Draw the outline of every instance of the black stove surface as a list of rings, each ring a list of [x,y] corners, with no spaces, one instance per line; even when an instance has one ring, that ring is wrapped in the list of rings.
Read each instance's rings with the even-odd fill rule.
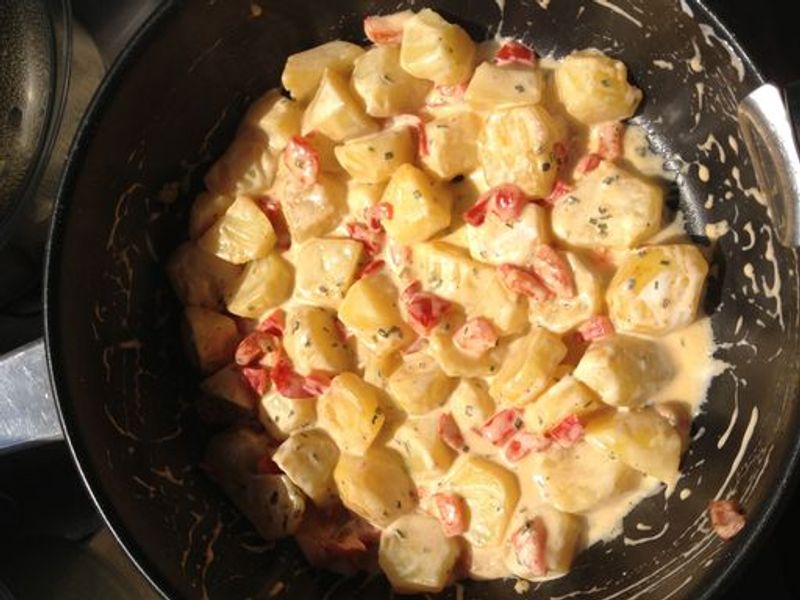
[[[16,598],[80,599],[87,598],[156,598],[122,555],[96,515],[63,443],[57,443],[0,457],[0,600],[5,598],[4,584]],[[783,85],[800,80],[800,36],[796,33],[795,3],[776,0],[706,0],[706,4],[727,24],[770,81]],[[42,335],[40,294],[41,265],[45,229],[40,214],[31,227],[0,251],[0,354]],[[745,566],[724,597],[734,600],[764,596],[774,600],[800,599],[800,578],[793,572],[795,539],[800,531],[800,493],[795,493],[784,513],[764,541],[755,559]],[[101,62],[99,66],[108,65],[156,0],[72,0],[76,18],[86,26]],[[90,94],[97,82],[90,73],[82,92]],[[92,64],[95,75],[99,64]]]

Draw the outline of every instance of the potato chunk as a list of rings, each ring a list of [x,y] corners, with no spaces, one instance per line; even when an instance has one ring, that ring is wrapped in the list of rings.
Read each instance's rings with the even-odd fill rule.
[[[399,352],[395,352],[379,355],[363,348],[359,348],[359,355],[364,357],[364,380],[373,385],[382,389],[386,389],[389,376],[399,367],[402,362]]]
[[[412,478],[418,485],[423,481],[443,476],[450,466],[455,458],[456,454],[442,439],[438,431],[438,419],[433,417],[407,419],[395,432],[389,446],[397,450],[402,457]]]
[[[634,469],[668,484],[674,483],[678,477],[682,445],[681,436],[671,424],[654,409],[646,408],[639,410],[624,412],[616,411],[604,414],[590,421],[586,427],[586,437],[587,441],[606,451]]]
[[[436,519],[424,513],[413,513],[402,516],[382,533],[379,548],[379,565],[389,580],[394,590],[400,593],[420,593],[424,592],[437,593],[443,590],[449,581],[460,553],[459,545],[455,539],[446,537]]]
[[[682,243],[682,245],[654,246],[644,248],[631,252],[617,270],[607,293],[609,315],[618,331],[655,335],[662,335],[689,325],[694,321],[708,269],[707,263],[700,251],[694,246]]]
[[[277,154],[284,149],[293,136],[299,135],[303,110],[302,106],[296,101],[283,97],[278,89],[272,89],[265,94],[251,105],[243,119],[242,126],[256,128],[266,134],[270,149]]]
[[[476,379],[462,379],[450,397],[448,405],[460,429],[466,431],[483,425],[495,412],[495,404],[488,392],[485,383]]]
[[[655,344],[649,341],[620,335],[616,335],[609,338],[592,343],[579,362],[574,372],[574,376],[595,391],[605,403],[616,406],[635,407],[643,403],[673,376],[673,368],[667,355]]]
[[[542,328],[535,328],[530,334],[512,344],[505,360],[490,387],[490,393],[499,406],[523,405],[534,399],[547,388],[558,365],[566,354],[567,349],[559,337]]]
[[[243,410],[243,412],[251,412],[258,400],[255,394],[243,378],[240,368],[235,364],[229,364],[208,377],[200,385],[200,390],[206,397],[205,399],[217,405],[220,410],[214,412],[232,412],[219,407],[221,402]]]
[[[439,85],[454,85],[468,80],[472,72],[475,52],[475,45],[468,34],[461,27],[449,23],[434,11],[426,8],[420,11],[405,24],[402,38],[400,60],[403,69],[415,77],[430,80]]]
[[[488,376],[494,373],[498,367],[498,357],[492,352],[487,352],[479,356],[468,355],[460,350],[453,341],[453,332],[456,326],[451,326],[448,331],[436,330],[428,337],[429,345],[427,351],[436,361],[444,373],[451,377],[481,377]]]
[[[385,188],[385,184],[366,184],[357,182],[351,179],[347,184],[346,204],[349,211],[357,221],[366,221],[365,211],[380,202]]]
[[[570,298],[555,295],[546,300],[542,301],[533,298],[529,299],[530,317],[532,322],[553,332],[562,334],[573,329],[601,311],[603,306],[602,285],[598,275],[589,267],[583,259],[571,252],[564,252],[563,255],[571,269],[576,292],[575,296]]]
[[[282,86],[289,91],[293,98],[299,101],[306,101],[312,97],[320,82],[326,69],[340,73],[348,73],[352,70],[354,62],[357,58],[364,54],[364,50],[358,45],[339,40],[335,40],[321,45],[308,50],[291,55],[287,58],[282,77]]]
[[[198,195],[191,207],[189,227],[189,235],[191,239],[196,240],[206,231],[219,219],[223,216],[234,200],[232,196],[217,194],[207,191]]]
[[[205,232],[197,243],[204,250],[222,259],[234,264],[241,264],[267,256],[276,243],[276,235],[270,221],[252,199],[240,195],[231,205],[220,220]]]
[[[445,480],[443,487],[463,497],[469,509],[469,525],[463,536],[475,546],[481,547],[497,545],[502,541],[508,524],[520,495],[518,479],[513,473],[483,457],[471,455],[462,455],[454,464]]]
[[[375,132],[379,129],[377,122],[367,115],[360,103],[353,95],[349,87],[347,78],[334,71],[326,70],[323,76],[318,89],[305,112],[302,123],[301,130],[304,136],[313,131],[317,131],[337,142]]]
[[[444,186],[435,185],[425,173],[411,164],[404,164],[395,171],[384,192],[382,200],[393,206],[393,218],[383,220],[383,224],[389,236],[403,244],[411,244],[424,241],[449,225],[451,217],[452,196]]]
[[[551,217],[554,236],[566,244],[586,248],[602,247],[623,248],[631,247],[657,233],[661,227],[663,204],[663,192],[660,187],[631,174],[610,163],[602,162],[599,167],[580,180],[573,191],[554,206]]]
[[[259,420],[271,436],[278,440],[285,439],[294,432],[313,426],[316,420],[316,398],[296,399],[287,398],[273,390],[261,398],[258,408]]]
[[[345,506],[375,526],[384,529],[401,516],[414,509],[416,503],[414,485],[406,471],[401,458],[395,451],[380,447],[370,449],[363,457],[342,453],[334,471],[334,478],[342,501]]]
[[[184,332],[188,353],[193,362],[202,372],[207,373],[215,371],[231,361],[239,338],[238,329],[233,319],[209,309],[189,306],[184,311]]]
[[[227,306],[230,313],[247,318],[258,318],[264,311],[277,306],[289,298],[292,292],[293,278],[292,266],[276,252],[272,252],[267,257],[254,260],[246,265],[240,277],[229,289],[227,296]]]
[[[353,373],[343,373],[334,379],[330,387],[319,399],[318,409],[320,426],[328,432],[342,451],[357,455],[363,455],[371,445],[384,424],[385,416],[380,404],[380,390],[369,384]]]
[[[491,62],[483,62],[477,67],[473,76],[468,85],[464,98],[475,110],[489,110],[536,104],[540,102],[544,87],[544,79],[540,71],[531,66],[518,63],[513,63],[505,65],[498,65]]]
[[[278,447],[272,458],[277,465],[291,480],[298,487],[318,505],[323,505],[331,501],[336,495],[333,479],[333,471],[339,458],[339,451],[336,445],[324,431],[317,429],[295,432]]]
[[[434,358],[424,353],[418,352],[403,357],[403,362],[398,369],[393,372],[387,383],[388,391],[396,402],[408,413],[414,415],[422,415],[442,405],[457,382],[448,377],[440,368]]]
[[[271,186],[276,170],[276,157],[270,150],[266,136],[261,131],[249,129],[239,133],[230,146],[209,170],[204,179],[207,189],[213,193],[225,195],[248,195],[264,193]]]
[[[623,120],[633,115],[642,97],[641,91],[628,83],[626,66],[620,61],[610,58],[599,52],[584,51],[571,54],[560,62],[555,72],[555,85],[558,96],[569,114],[583,124],[592,125],[608,121]]]
[[[466,228],[471,256],[476,260],[495,265],[507,263],[522,265],[529,264],[537,244],[549,242],[550,238],[547,209],[532,203],[526,205],[518,219],[506,222],[493,212],[489,210],[483,223],[477,227],[469,225]]]
[[[477,147],[477,141],[482,125],[480,117],[471,111],[459,111],[447,114],[425,124],[425,133],[427,142],[428,152],[421,156],[421,161],[424,166],[441,179],[448,180],[460,175],[469,173],[479,166]]]
[[[590,414],[602,409],[604,405],[590,388],[570,375],[567,375],[547,390],[534,402],[525,406],[524,417],[525,425],[530,430],[536,433],[544,433],[551,429],[571,415],[581,416]]]
[[[211,309],[225,309],[225,294],[230,285],[235,281],[242,271],[241,267],[230,263],[204,251],[194,243],[186,242],[176,249],[169,259],[166,268],[167,273],[176,295],[183,304],[188,305],[200,306]]]
[[[414,337],[413,332],[403,320],[397,304],[398,293],[396,288],[389,278],[379,274],[361,279],[351,286],[339,308],[339,318],[357,337],[368,349],[380,357],[409,345]]]
[[[430,82],[412,76],[400,66],[400,47],[393,45],[375,46],[356,60],[352,80],[353,87],[366,107],[366,112],[373,117],[385,118],[401,114],[416,114],[423,104],[426,96],[432,87]]]
[[[415,150],[410,130],[406,127],[401,127],[349,140],[335,149],[336,158],[349,175],[358,182],[369,183],[381,183],[388,180],[397,169],[402,165],[413,162],[415,158]]]
[[[538,519],[546,534],[543,559],[547,570],[546,576],[537,575],[519,559],[524,556],[525,548],[518,550],[512,543],[506,544],[505,564],[514,575],[529,580],[537,580],[550,579],[566,574],[570,569],[574,557],[577,553],[583,527],[579,518],[544,505],[534,507],[520,506],[517,510],[509,527],[509,532],[516,532],[534,519]]]
[[[539,106],[524,106],[503,110],[497,110],[491,113],[487,119],[481,134],[478,147],[480,160],[487,181],[492,187],[508,183],[516,184],[528,195],[535,198],[543,198],[549,195],[553,187],[558,169],[553,149],[555,143],[559,141],[559,131],[555,122],[545,109]]]
[[[306,243],[300,250],[297,261],[297,291],[299,296],[315,304],[332,308],[337,308],[345,296],[354,279],[362,256],[363,246],[360,242],[348,239],[313,239]]]
[[[335,313],[325,308],[313,306],[296,306],[287,310],[284,337],[284,347],[297,372],[304,375],[319,371],[327,373],[338,373],[350,370],[353,366],[353,358],[348,347],[341,338],[335,322]]]
[[[580,513],[590,510],[617,495],[633,488],[639,481],[638,473],[619,460],[612,459],[606,452],[597,449],[584,441],[566,449],[556,448],[543,454],[541,460],[534,469],[534,480],[546,501],[559,510],[570,513]]]

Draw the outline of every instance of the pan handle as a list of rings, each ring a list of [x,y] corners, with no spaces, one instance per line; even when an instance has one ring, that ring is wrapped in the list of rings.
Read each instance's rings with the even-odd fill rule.
[[[800,159],[797,142],[800,137],[800,82],[787,86],[785,99],[778,87],[772,84],[762,85],[743,99],[738,108],[738,122],[753,164],[759,186],[765,197],[769,211],[780,240],[786,246],[800,247]]]
[[[43,340],[38,340],[0,357],[0,454],[11,452],[26,447],[61,440],[63,436],[48,377],[45,348]]]

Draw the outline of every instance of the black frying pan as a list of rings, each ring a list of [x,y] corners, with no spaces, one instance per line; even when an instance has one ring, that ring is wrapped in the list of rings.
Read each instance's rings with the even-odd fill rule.
[[[390,594],[383,578],[339,580],[335,575],[308,568],[292,541],[266,546],[197,467],[208,435],[191,408],[195,377],[183,358],[178,335],[179,306],[170,292],[161,264],[185,236],[187,211],[210,161],[228,145],[247,103],[278,82],[285,55],[337,37],[363,42],[360,22],[365,14],[391,11],[415,3],[348,0],[275,2],[260,0],[262,15],[254,17],[249,0],[180,2],[163,6],[120,58],[100,92],[72,150],[54,221],[47,267],[47,336],[51,373],[68,439],[83,475],[104,517],[143,572],[166,596],[232,598],[270,595],[288,598],[384,598]],[[696,1],[660,0],[552,0],[548,11],[532,0],[506,0],[502,32],[532,43],[540,53],[560,54],[589,45],[608,50],[626,62],[647,99],[639,119],[651,133],[655,145],[685,171],[671,199],[685,211],[690,232],[699,243],[709,243],[703,226],[726,220],[732,230],[714,245],[712,275],[705,305],[720,344],[719,358],[733,367],[714,380],[704,413],[697,419],[679,490],[667,500],[657,495],[638,506],[625,521],[625,535],[582,553],[568,577],[532,587],[527,597],[634,598],[707,598],[718,592],[755,546],[786,492],[800,449],[798,321],[800,314],[797,254],[781,246],[764,206],[753,198],[754,172],[736,125],[737,102],[763,81],[749,58],[709,12]],[[492,0],[438,0],[427,3],[481,39],[496,31],[502,12]],[[748,528],[733,541],[725,544],[711,533],[705,506],[716,496],[737,498],[748,514]],[[511,582],[466,583],[466,599],[518,599]],[[163,185],[175,180],[181,183],[180,199],[168,205],[158,198]],[[701,182],[697,160],[709,169],[710,181]],[[702,70],[692,70],[690,59],[699,52]],[[456,597],[452,587],[442,597]]]

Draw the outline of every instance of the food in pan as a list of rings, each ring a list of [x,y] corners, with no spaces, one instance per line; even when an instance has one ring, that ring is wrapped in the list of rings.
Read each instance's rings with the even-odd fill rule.
[[[697,315],[709,266],[701,251],[665,219],[664,182],[644,175],[640,167],[656,158],[642,136],[625,133],[642,97],[621,62],[592,49],[577,51],[559,60],[541,58],[519,41],[475,43],[462,28],[427,9],[366,19],[370,48],[336,40],[288,57],[279,90],[271,90],[251,106],[233,143],[206,174],[204,191],[192,204],[189,235],[167,267],[185,309],[189,354],[205,376],[197,406],[202,417],[221,428],[209,445],[204,467],[266,539],[294,535],[311,563],[339,570],[381,569],[398,592],[436,592],[460,577],[545,579],[565,575],[579,550],[618,533],[623,516],[643,498],[676,483],[692,417],[702,402],[711,373],[713,342],[707,319]]]

